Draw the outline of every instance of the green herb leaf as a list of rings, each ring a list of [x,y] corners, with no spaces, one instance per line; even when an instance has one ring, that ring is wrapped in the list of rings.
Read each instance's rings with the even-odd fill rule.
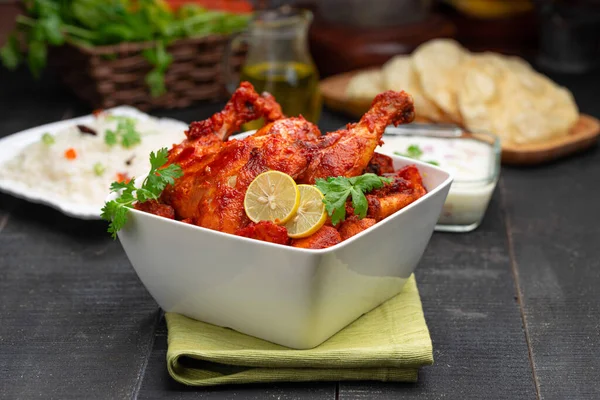
[[[38,23],[43,33],[49,44],[54,45],[62,45],[65,40],[64,36],[62,32],[62,22],[58,15],[53,14],[44,19],[40,19]]]
[[[6,44],[0,49],[0,57],[4,66],[9,69],[13,70],[19,65],[22,60],[22,56],[18,40],[15,34],[13,34],[8,37]]]
[[[419,158],[421,157],[423,153],[419,146],[417,145],[410,145],[407,149],[407,154],[412,158]]]
[[[43,143],[48,146],[54,144],[55,142],[55,138],[49,133],[44,133],[41,138]]]
[[[324,200],[326,211],[331,217],[333,226],[337,224],[345,219],[346,215],[346,202],[349,196],[351,196],[354,211],[361,219],[366,216],[368,209],[368,203],[365,194],[375,189],[381,188],[385,183],[390,183],[391,179],[378,176],[372,173],[368,173],[363,175],[349,178],[343,177],[330,177],[326,179],[317,179],[315,183],[316,187],[324,194]]]
[[[157,97],[165,93],[166,93],[166,88],[164,80],[165,76],[164,72],[157,69],[153,69],[147,74],[145,78],[145,82],[148,86],[152,97]]]
[[[111,235],[113,239],[116,239],[117,232],[123,228],[127,221],[128,208],[130,208],[130,204],[114,200],[105,204],[101,211],[101,218],[110,221],[108,231]]]
[[[156,170],[166,163],[168,159],[168,151],[166,148],[162,148],[155,153],[153,152],[150,153],[150,158],[149,158],[151,166],[151,169]]]
[[[130,179],[132,180],[126,181],[116,182],[116,181],[111,184],[110,188],[111,192],[119,192],[117,191],[128,189],[135,190],[134,179]],[[122,198],[125,196],[123,195],[120,197]]]
[[[183,175],[181,168],[175,164],[162,168],[168,159],[168,148],[163,148],[155,153],[151,151],[150,158],[151,169],[140,188],[136,189],[133,178],[127,182],[113,182],[110,188],[111,192],[120,192],[119,197],[106,203],[102,209],[101,217],[110,222],[108,230],[114,240],[118,231],[124,227],[127,221],[128,211],[136,201],[141,203],[151,200],[157,200],[166,186],[175,182],[175,180]]]
[[[152,193],[161,193],[168,184],[173,184],[176,178],[181,177],[181,169],[176,165],[172,164],[160,170],[160,175],[154,174],[149,174],[146,179],[145,185],[147,190],[148,190]],[[157,170],[168,161],[168,152],[166,148],[163,148],[156,153],[152,152],[150,156],[151,170]]]
[[[164,75],[171,61],[171,57],[166,50],[163,43],[180,38],[240,31],[246,27],[251,15],[240,15],[218,11],[209,11],[197,6],[183,6],[177,11],[172,11],[163,1],[155,0],[24,0],[26,13],[17,17],[17,27],[13,33],[18,31],[24,33],[29,51],[27,59],[31,73],[38,77],[46,64],[47,46],[59,46],[67,42],[79,46],[89,47],[127,42],[154,41],[158,43],[151,63],[154,67],[146,79],[152,95],[159,96],[165,92]],[[20,49],[10,40],[0,51],[3,64],[10,68],[16,67],[20,60]]]
[[[155,67],[145,76],[145,81],[149,88],[153,97],[156,97],[166,93],[166,88],[164,79],[166,71],[172,62],[174,58],[166,52],[165,42],[160,41],[156,43],[156,47],[147,49],[142,53],[146,60]]]
[[[102,176],[104,173],[106,168],[99,162],[98,162],[94,164],[93,169],[96,176]]]
[[[136,120],[130,117],[116,116],[109,115],[105,118],[110,121],[117,121],[117,126],[115,131],[109,129],[105,131],[105,143],[110,146],[116,145],[120,140],[120,144],[125,148],[129,148],[141,143],[141,134],[136,129]]]
[[[408,147],[406,153],[396,152],[393,153],[397,155],[415,159],[420,160],[423,154],[423,152],[419,146],[413,144]],[[434,165],[439,166],[439,162],[431,160],[433,161],[424,161],[427,163]]]
[[[121,133],[121,143],[124,148],[129,148],[141,142],[141,138],[140,133],[136,131],[135,126],[135,121],[131,119],[126,119],[119,123],[118,129]]]
[[[39,78],[43,69],[46,65],[47,59],[47,46],[45,42],[41,41],[34,41],[29,43],[28,56],[28,65],[30,70],[34,77]]]
[[[109,146],[114,146],[116,143],[117,145],[117,135],[115,131],[110,130],[106,130],[104,139],[105,143]]]
[[[360,189],[364,193],[370,192],[374,189],[377,189],[382,187],[384,183],[391,183],[392,179],[379,176],[372,173],[367,173],[360,176],[349,178],[350,184]]]

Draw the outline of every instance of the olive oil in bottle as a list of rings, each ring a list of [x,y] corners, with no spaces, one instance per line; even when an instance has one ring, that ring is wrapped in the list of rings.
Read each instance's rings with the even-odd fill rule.
[[[320,115],[321,107],[321,100],[318,85],[319,79],[317,71],[313,65],[296,62],[286,62],[280,63],[264,62],[257,64],[243,66],[240,79],[244,81],[249,81],[258,93],[267,92],[273,95],[282,108],[284,114],[288,117],[293,117],[301,115],[309,121],[316,123]],[[246,130],[261,128],[264,123],[262,119],[248,123],[242,127]]]

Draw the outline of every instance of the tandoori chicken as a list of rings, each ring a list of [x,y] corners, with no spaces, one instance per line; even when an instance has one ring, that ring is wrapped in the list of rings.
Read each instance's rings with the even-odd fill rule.
[[[165,189],[157,205],[143,211],[159,210],[162,215],[174,215],[175,219],[207,228],[266,241],[308,248],[328,247],[356,234],[422,196],[426,192],[416,167],[408,167],[394,173],[391,158],[374,153],[388,124],[410,123],[415,116],[412,97],[404,92],[387,91],[374,98],[371,109],[357,123],[349,124],[343,129],[323,135],[315,125],[300,117],[285,118],[274,98],[268,94],[257,95],[250,83],[243,82],[222,111],[203,121],[192,123],[186,133],[187,139],[170,150],[168,164],[179,164],[184,175]],[[285,228],[272,223],[252,223],[246,215],[243,202],[248,185],[260,174],[269,170],[276,170],[289,175],[299,184],[314,184],[317,179],[332,177],[354,177],[369,171],[388,176],[392,182],[368,195],[368,219],[361,220],[354,216],[335,227],[329,222],[310,237],[288,241],[283,233]],[[266,124],[254,134],[240,139],[227,139],[245,123],[262,117]]]

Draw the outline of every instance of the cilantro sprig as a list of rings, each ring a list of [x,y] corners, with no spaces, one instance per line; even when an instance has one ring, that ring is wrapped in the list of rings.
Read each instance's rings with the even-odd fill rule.
[[[110,116],[110,120],[117,120],[117,126],[115,130],[106,129],[104,140],[107,145],[112,147],[117,144],[120,139],[120,144],[125,148],[129,148],[141,142],[141,135],[136,129],[136,120],[132,118],[120,116]]]
[[[123,228],[127,221],[128,212],[135,202],[143,203],[150,200],[157,200],[167,185],[174,183],[177,178],[181,177],[183,173],[179,165],[175,164],[162,168],[168,159],[168,148],[163,148],[154,153],[150,152],[150,160],[151,168],[149,173],[139,188],[135,187],[134,179],[124,182],[113,182],[110,188],[112,192],[120,192],[119,197],[106,203],[102,209],[101,218],[110,222],[108,231],[115,240],[116,238],[116,233]]]
[[[23,62],[27,63],[33,75],[38,78],[46,65],[50,48],[67,43],[86,48],[120,43],[157,41],[162,46],[180,38],[198,37],[213,34],[228,34],[244,30],[252,15],[208,10],[195,4],[187,4],[173,11],[161,0],[23,0],[24,14],[16,18],[16,27],[7,39],[6,44],[0,48],[0,60],[8,69],[15,69]],[[165,92],[165,73],[170,63],[170,54],[158,47],[145,52],[145,57],[154,68],[146,75],[145,81],[153,97]],[[117,53],[105,55],[107,59],[117,58]],[[21,42],[25,42],[27,46],[21,46]]]
[[[391,179],[378,176],[372,173],[367,173],[360,176],[348,178],[344,177],[330,177],[326,179],[317,179],[315,183],[316,187],[324,194],[324,202],[327,213],[331,216],[332,224],[335,225],[344,220],[346,216],[346,202],[349,196],[351,196],[354,211],[361,219],[366,216],[368,208],[368,203],[365,194],[375,189],[381,188],[386,183],[391,183]]]
[[[423,152],[419,146],[414,144],[409,146],[408,145],[407,151],[404,153],[399,152],[395,152],[393,153],[397,155],[415,159],[420,160],[423,154]],[[431,160],[429,161],[424,161],[427,163],[437,166],[439,166],[439,162]]]

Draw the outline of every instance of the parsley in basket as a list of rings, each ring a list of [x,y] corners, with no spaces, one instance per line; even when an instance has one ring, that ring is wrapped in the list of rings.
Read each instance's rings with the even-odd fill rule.
[[[129,210],[135,202],[143,203],[150,200],[157,200],[167,185],[173,184],[175,180],[183,175],[180,165],[172,164],[162,169],[168,158],[168,148],[163,148],[155,153],[151,151],[150,158],[151,167],[150,171],[140,187],[136,188],[133,178],[127,182],[113,182],[110,188],[112,192],[120,192],[119,197],[106,203],[102,209],[101,218],[110,222],[108,229],[114,239],[116,239],[116,234],[126,223]]]
[[[250,19],[250,15],[207,10],[194,4],[186,4],[174,12],[161,0],[29,0],[23,2],[26,13],[16,18],[17,26],[8,38],[5,46],[0,49],[0,59],[6,68],[14,69],[23,61],[27,62],[31,73],[38,78],[46,65],[50,47],[70,44],[82,48],[136,42],[155,43],[142,52],[144,57],[154,68],[145,76],[145,81],[149,88],[152,96],[158,96],[165,93],[165,73],[173,59],[167,50],[168,44],[177,39],[204,36],[212,34],[229,34],[243,30]],[[27,55],[22,54],[21,39],[27,43]],[[103,55],[109,60],[118,57],[116,53]]]

